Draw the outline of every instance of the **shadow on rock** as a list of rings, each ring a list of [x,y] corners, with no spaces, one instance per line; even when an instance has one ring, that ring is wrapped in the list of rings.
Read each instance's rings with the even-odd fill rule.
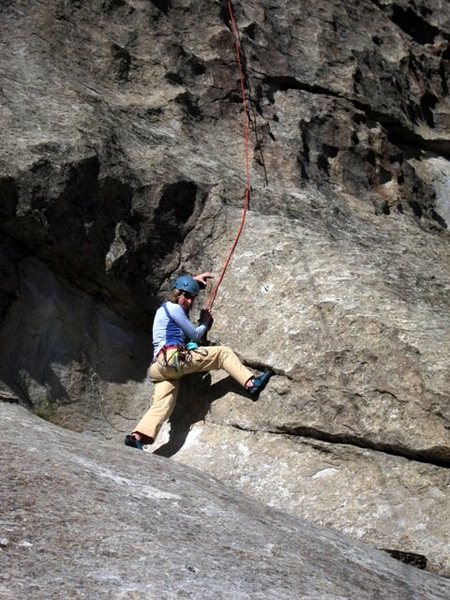
[[[242,387],[229,376],[212,385],[210,373],[199,373],[183,377],[181,384],[179,396],[174,412],[169,420],[170,426],[170,433],[168,442],[156,449],[153,453],[166,457],[172,457],[182,448],[191,429],[194,424],[205,419],[211,404],[216,400],[231,392],[238,394],[244,394]]]

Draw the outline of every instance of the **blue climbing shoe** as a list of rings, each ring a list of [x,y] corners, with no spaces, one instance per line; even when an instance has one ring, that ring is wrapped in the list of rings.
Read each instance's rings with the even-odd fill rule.
[[[125,436],[125,445],[128,446],[132,447],[137,449],[144,450],[144,444],[133,435],[131,434]]]
[[[268,370],[264,372],[264,373],[257,377],[253,378],[252,386],[248,390],[249,393],[255,401],[266,386],[269,380],[274,374],[272,370]]]

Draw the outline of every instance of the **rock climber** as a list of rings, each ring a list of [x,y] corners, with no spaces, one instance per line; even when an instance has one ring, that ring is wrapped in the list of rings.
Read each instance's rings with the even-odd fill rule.
[[[207,272],[196,276],[182,275],[175,280],[168,298],[156,312],[153,325],[153,360],[149,369],[149,376],[154,385],[153,402],[132,433],[126,436],[125,445],[144,450],[144,445],[153,444],[163,423],[169,418],[175,407],[181,377],[192,373],[223,369],[246,389],[252,398],[256,399],[274,373],[269,370],[257,376],[244,366],[236,355],[229,347],[197,345],[212,326],[213,320],[212,313],[206,309],[202,309],[200,325],[196,326],[189,320],[189,313],[199,292],[213,276]]]

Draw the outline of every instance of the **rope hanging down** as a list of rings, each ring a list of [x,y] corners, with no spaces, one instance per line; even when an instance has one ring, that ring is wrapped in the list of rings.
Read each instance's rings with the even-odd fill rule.
[[[211,310],[221,284],[244,227],[249,204],[251,190],[250,171],[249,144],[249,120],[247,96],[243,59],[243,55],[240,42],[239,34],[234,15],[234,9],[231,0],[226,0],[226,8],[233,38],[236,57],[238,67],[243,109],[243,116],[244,120],[243,125],[244,149],[245,173],[245,188],[243,198],[243,205],[241,221],[239,228],[229,253],[216,284],[209,294],[205,303],[204,308]]]

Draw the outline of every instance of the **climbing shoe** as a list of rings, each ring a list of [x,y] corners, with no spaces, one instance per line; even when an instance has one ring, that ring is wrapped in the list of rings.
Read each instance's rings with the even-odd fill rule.
[[[144,444],[133,435],[131,434],[125,436],[125,445],[128,446],[132,447],[137,449],[144,450]]]
[[[268,370],[264,372],[264,373],[257,377],[253,378],[252,386],[247,390],[252,397],[255,401],[266,386],[269,380],[274,374],[272,370]]]

